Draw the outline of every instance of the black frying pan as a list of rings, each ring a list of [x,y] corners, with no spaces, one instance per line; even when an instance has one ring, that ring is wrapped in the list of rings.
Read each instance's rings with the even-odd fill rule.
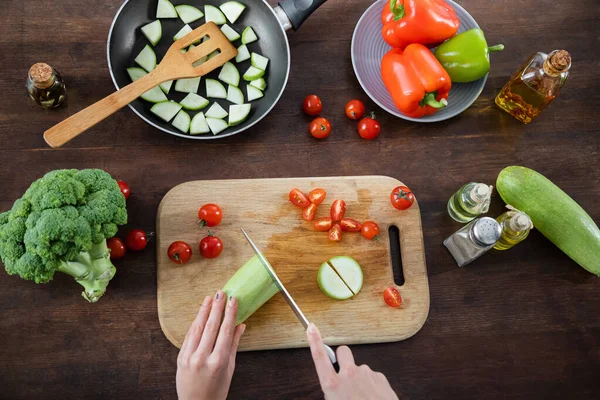
[[[191,135],[182,133],[150,112],[152,104],[140,99],[135,100],[129,106],[138,116],[151,125],[173,135],[194,139],[210,139],[226,137],[241,132],[257,123],[273,108],[281,96],[287,82],[290,68],[290,51],[286,31],[290,29],[298,29],[305,19],[327,0],[282,0],[277,7],[271,7],[265,0],[238,0],[247,7],[235,24],[228,24],[241,34],[245,26],[252,26],[260,40],[248,45],[249,50],[271,59],[264,78],[268,82],[262,98],[252,102],[252,112],[244,123],[228,129],[217,135]],[[157,0],[127,0],[118,11],[109,32],[107,47],[108,64],[112,79],[117,89],[132,83],[125,69],[136,66],[133,60],[148,42],[139,29],[155,19]],[[161,19],[163,31],[161,40],[155,48],[158,62],[163,57],[172,42],[171,38],[184,26],[183,22],[178,19]],[[204,4],[219,6],[227,0],[170,0],[174,5],[187,4],[203,9]],[[202,78],[198,94],[206,98],[204,79],[209,78],[217,78],[220,68]],[[171,88],[168,98],[180,102],[187,94],[176,92]],[[249,66],[249,60],[236,65],[242,75]],[[219,99],[208,99],[217,102],[227,110],[230,102]],[[204,18],[190,24],[191,28],[196,28],[206,22]],[[245,82],[241,81],[240,86],[246,97]],[[236,47],[242,44],[239,40],[233,43]]]

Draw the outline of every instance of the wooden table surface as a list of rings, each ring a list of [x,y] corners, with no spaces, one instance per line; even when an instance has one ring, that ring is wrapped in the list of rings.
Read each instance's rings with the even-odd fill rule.
[[[131,185],[133,194],[128,203],[130,226],[154,231],[156,209],[163,195],[172,187],[188,180],[377,174],[388,175],[406,182],[417,195],[422,211],[432,308],[423,329],[407,342],[353,346],[356,360],[386,374],[393,388],[412,399],[600,399],[600,280],[576,265],[536,231],[513,251],[490,253],[466,268],[458,268],[441,242],[461,226],[446,216],[446,200],[466,181],[494,182],[499,170],[508,165],[527,165],[546,175],[579,202],[597,222],[600,218],[600,90],[598,18],[600,10],[597,0],[564,1],[536,0],[459,1],[485,30],[490,44],[504,43],[507,49],[493,55],[493,68],[480,99],[462,115],[439,124],[412,124],[385,114],[368,99],[355,78],[350,61],[350,41],[356,21],[371,2],[367,0],[330,0],[296,32],[289,35],[293,65],[287,90],[269,116],[251,130],[225,140],[204,142],[182,140],[149,127],[126,108],[58,151],[49,149],[41,137],[44,130],[114,90],[106,65],[105,44],[111,20],[122,1],[2,0],[0,7],[0,136],[1,184],[0,209],[8,209],[34,179],[56,168],[102,168]],[[156,254],[151,248],[117,263],[118,273],[98,304],[87,304],[80,296],[80,286],[69,277],[57,275],[51,284],[39,285],[0,272],[0,398],[10,399],[175,399],[176,348],[165,339],[156,316]],[[533,52],[564,48],[573,55],[572,77],[557,100],[536,122],[524,126],[496,108],[492,100],[513,71]],[[317,378],[307,349],[240,353],[230,393],[232,398],[263,399],[322,398]],[[28,67],[43,60],[62,72],[68,85],[69,106],[46,112],[31,103],[23,88]],[[375,141],[360,140],[354,124],[343,115],[344,104],[358,97],[377,112],[384,132]],[[303,96],[318,93],[335,130],[327,141],[314,141],[307,133],[308,118],[299,110]],[[499,215],[503,206],[495,195],[490,215]]]

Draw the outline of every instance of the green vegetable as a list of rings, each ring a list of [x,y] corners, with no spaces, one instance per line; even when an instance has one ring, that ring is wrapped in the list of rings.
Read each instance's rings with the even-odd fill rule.
[[[344,300],[354,296],[361,290],[363,283],[363,275],[362,270],[358,262],[352,258],[347,256],[337,256],[322,264],[317,275],[317,282],[320,288],[327,296],[337,300]]]
[[[114,236],[117,232],[118,226],[127,223],[126,203],[117,183],[108,173],[97,169],[73,170],[55,170],[34,182],[21,198],[16,201],[11,210],[0,214],[0,256],[9,275],[18,274],[21,278],[39,283],[48,283],[57,271],[73,276],[84,288],[82,295],[88,301],[94,303],[103,295],[116,270],[109,257],[110,252],[106,244],[106,239]]]
[[[274,283],[263,265],[257,256],[253,256],[250,260],[243,265],[232,277],[226,284],[222,290],[229,296],[234,296],[238,301],[238,313],[236,321],[236,325],[242,323],[279,291],[278,287]]]
[[[498,177],[496,186],[499,193],[504,201],[529,215],[535,227],[545,236],[570,257],[585,269],[594,274],[600,276],[600,230],[590,216],[568,195],[544,176],[533,170],[524,167],[510,166],[501,171]]]
[[[471,82],[482,78],[489,72],[490,68],[489,52],[501,51],[505,46],[501,44],[488,47],[483,31],[480,29],[474,28],[455,36],[438,46],[434,53],[436,57],[440,62],[451,78],[452,82]]]

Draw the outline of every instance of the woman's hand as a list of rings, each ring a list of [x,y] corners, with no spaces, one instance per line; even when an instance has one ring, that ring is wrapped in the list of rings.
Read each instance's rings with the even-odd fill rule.
[[[236,354],[240,339],[245,329],[245,324],[240,324],[236,328],[235,324],[238,308],[237,300],[233,297],[228,300],[223,291],[218,291],[214,299],[210,297],[205,298],[196,317],[187,334],[178,356],[177,365],[176,383],[179,400],[226,399],[230,386],[235,366]],[[225,314],[221,325],[222,314],[225,309]]]
[[[397,400],[398,398],[384,375],[373,371],[367,365],[356,366],[352,353],[347,346],[340,346],[337,350],[337,358],[340,369],[339,374],[335,371],[326,351],[318,328],[311,323],[307,331],[307,335],[321,387],[327,400],[348,399],[367,399]]]

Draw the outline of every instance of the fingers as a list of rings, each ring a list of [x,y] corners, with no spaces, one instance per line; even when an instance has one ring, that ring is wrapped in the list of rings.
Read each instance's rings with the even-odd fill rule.
[[[230,352],[230,365],[234,365],[235,363],[237,352],[241,338],[246,329],[246,325],[245,324],[241,324],[235,328],[235,333],[234,333],[231,347]]]
[[[337,357],[338,363],[340,367],[340,371],[350,367],[355,366],[355,361],[352,353],[350,349],[346,346],[341,346],[337,348]]]
[[[331,379],[336,373],[326,351],[318,328],[312,323],[310,323],[307,332],[307,336],[311,352],[320,383],[322,387],[327,387]]]
[[[225,295],[223,291],[219,290],[216,294],[212,303],[211,311],[205,326],[197,351],[202,354],[207,355],[212,353],[219,330],[222,316],[226,301]]]
[[[231,297],[227,303],[225,310],[225,314],[215,346],[214,351],[215,353],[219,353],[226,356],[230,352],[234,335],[236,318],[238,309],[238,303],[236,297]]]
[[[182,345],[180,354],[193,353],[197,348],[200,342],[211,308],[212,298],[208,295],[204,300],[195,319],[190,327]]]

